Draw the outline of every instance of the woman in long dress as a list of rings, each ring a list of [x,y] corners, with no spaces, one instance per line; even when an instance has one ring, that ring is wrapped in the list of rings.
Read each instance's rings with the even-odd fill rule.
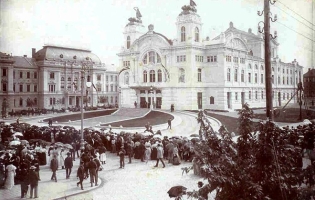
[[[6,188],[4,189],[11,189],[14,185],[14,178],[16,173],[15,170],[16,172],[16,167],[12,164],[14,163],[9,163],[9,164],[6,168],[6,172],[7,174],[4,187]]]
[[[65,154],[64,153],[64,149],[61,149],[60,153],[59,162],[59,166],[63,167],[61,168],[64,169],[64,162],[65,158],[64,160]]]

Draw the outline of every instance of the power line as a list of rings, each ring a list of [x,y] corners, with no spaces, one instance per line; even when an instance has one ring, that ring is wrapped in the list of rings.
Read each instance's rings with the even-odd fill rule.
[[[280,8],[281,7],[275,6],[276,7],[283,12],[289,15],[296,20],[307,27],[314,31],[315,31],[314,29],[306,24],[299,20],[289,13]]]
[[[278,2],[294,13],[309,23],[313,26],[314,26],[314,24],[306,19],[302,16],[291,9],[280,1],[278,0],[276,1]]]
[[[289,27],[284,24],[281,23],[277,21],[276,22],[282,25],[283,26],[284,26],[289,29],[302,36],[305,37],[305,38],[311,40],[309,41],[315,42],[315,41],[304,35]]]

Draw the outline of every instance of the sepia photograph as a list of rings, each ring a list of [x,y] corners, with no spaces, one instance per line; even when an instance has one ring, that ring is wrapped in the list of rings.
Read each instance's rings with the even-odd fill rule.
[[[81,0],[0,0],[0,106],[0,198],[5,200],[18,199],[69,200],[239,200],[265,199],[276,200],[315,200],[315,16],[315,0]]]

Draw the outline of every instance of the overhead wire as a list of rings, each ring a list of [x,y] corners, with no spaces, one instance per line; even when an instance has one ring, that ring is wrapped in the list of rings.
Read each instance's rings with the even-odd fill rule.
[[[280,24],[285,27],[291,30],[300,35],[309,40],[313,42],[315,42],[315,41],[308,37],[299,32],[298,32],[292,28],[287,26],[287,25],[284,24],[278,21],[275,21],[279,24]]]
[[[282,1],[277,0],[276,2],[278,2],[285,7],[300,17],[309,23],[313,26],[314,26],[314,24],[306,19],[302,16],[290,8],[286,5],[281,2]]]

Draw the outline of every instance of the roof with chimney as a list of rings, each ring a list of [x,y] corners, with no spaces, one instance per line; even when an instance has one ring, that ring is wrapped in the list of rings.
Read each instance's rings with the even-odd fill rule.
[[[302,76],[305,78],[311,77],[315,77],[315,69],[313,69],[309,68],[308,71],[309,72],[307,72]]]
[[[35,62],[35,59],[27,57],[28,56],[13,56],[14,63],[14,67],[23,68],[37,68],[37,66]]]

